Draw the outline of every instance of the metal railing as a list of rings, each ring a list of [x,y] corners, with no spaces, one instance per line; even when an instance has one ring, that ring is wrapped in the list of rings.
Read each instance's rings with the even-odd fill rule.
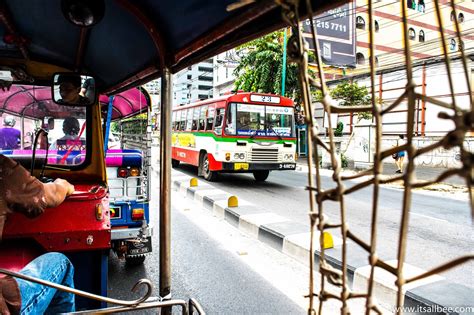
[[[137,292],[140,287],[145,287],[146,290],[140,298],[130,301],[126,300],[122,300],[105,297],[65,286],[37,278],[19,273],[0,268],[0,274],[2,274],[36,283],[62,291],[86,298],[119,306],[90,310],[73,312],[72,314],[105,314],[140,311],[146,309],[158,309],[176,306],[180,306],[183,315],[194,314],[194,310],[199,314],[205,314],[205,313],[202,307],[195,299],[191,299],[187,302],[183,300],[176,299],[164,300],[151,297],[153,290],[153,285],[148,279],[140,279],[131,289],[132,292]]]

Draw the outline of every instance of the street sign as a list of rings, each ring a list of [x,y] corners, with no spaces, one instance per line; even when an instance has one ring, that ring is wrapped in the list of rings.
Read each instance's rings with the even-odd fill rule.
[[[313,18],[314,23],[318,36],[321,57],[324,63],[328,65],[355,67],[356,63],[356,46],[355,13],[355,4],[351,2],[339,7],[325,12]],[[303,35],[306,39],[309,45],[310,49],[315,50],[311,37],[311,25],[309,19],[303,22]]]

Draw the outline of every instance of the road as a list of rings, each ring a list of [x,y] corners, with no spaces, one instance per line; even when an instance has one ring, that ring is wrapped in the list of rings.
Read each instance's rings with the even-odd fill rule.
[[[407,263],[425,269],[432,268],[464,254],[471,254],[473,250],[474,233],[468,202],[440,196],[434,192],[428,194],[413,192],[412,207],[408,236],[407,255]],[[223,174],[218,182],[211,183],[213,186],[233,194],[256,205],[260,205],[269,211],[307,225],[309,221],[307,214],[309,210],[308,193],[305,189],[307,182],[307,173],[289,171],[287,172],[272,172],[266,182],[260,183],[255,182],[252,175],[246,174]],[[401,218],[401,202],[403,193],[401,189],[382,187],[379,195],[378,236],[377,250],[381,258],[395,259],[397,255],[399,226]],[[366,188],[345,197],[347,220],[351,231],[367,242],[370,238],[372,199],[372,188]],[[446,279],[474,288],[474,263],[468,263],[442,274]],[[339,204],[335,202],[326,202],[324,208],[325,213],[334,224],[340,221]],[[188,175],[196,176],[196,169],[188,165],[180,165],[179,170]],[[322,177],[322,186],[326,189],[334,186],[330,177]],[[340,237],[339,230],[333,230],[333,234]],[[352,186],[356,182],[349,182],[347,186]]]
[[[225,221],[214,217],[207,210],[203,209],[173,190],[172,195],[172,298],[182,299],[196,298],[208,314],[305,314],[308,302],[304,297],[308,292],[308,267],[252,238],[243,235]],[[109,297],[132,300],[138,297],[130,292],[132,285],[140,278],[149,278],[157,287],[159,283],[158,222],[158,213],[152,211],[152,221],[155,227],[155,233],[153,237],[154,251],[145,261],[143,266],[129,267],[111,255],[109,261]],[[340,306],[336,302],[327,305],[326,314],[338,313]],[[158,209],[157,198],[158,190],[154,189],[150,209]],[[155,310],[142,313],[156,314]],[[179,313],[177,308],[173,313]],[[316,281],[321,281],[316,276]]]

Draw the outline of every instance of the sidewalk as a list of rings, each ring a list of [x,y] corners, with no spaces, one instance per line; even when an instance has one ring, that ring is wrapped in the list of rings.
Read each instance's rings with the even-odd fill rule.
[[[446,170],[446,168],[442,168],[422,166],[416,166],[415,169],[416,178],[423,181],[434,180],[440,174]],[[441,183],[457,186],[466,186],[465,179],[458,176],[454,176],[446,179]],[[397,169],[394,163],[383,163],[383,175],[395,175]],[[307,166],[307,157],[301,157],[297,160],[297,164]],[[344,170],[354,171],[355,170],[345,168]]]

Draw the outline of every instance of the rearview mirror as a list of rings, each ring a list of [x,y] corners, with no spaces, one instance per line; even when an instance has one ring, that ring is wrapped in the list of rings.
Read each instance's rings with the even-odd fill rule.
[[[58,73],[53,76],[52,93],[54,102],[59,104],[80,106],[91,105],[95,103],[96,99],[95,79],[89,76],[81,75],[74,73]]]

